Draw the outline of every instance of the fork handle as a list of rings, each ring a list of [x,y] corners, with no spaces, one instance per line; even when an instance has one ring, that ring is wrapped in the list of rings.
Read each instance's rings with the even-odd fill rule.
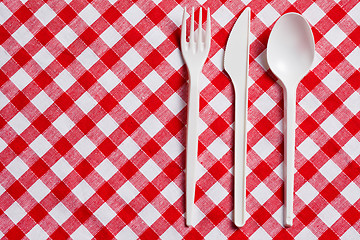
[[[186,225],[191,227],[193,223],[194,213],[195,188],[197,179],[196,169],[197,169],[198,143],[198,137],[197,124],[199,116],[199,97],[198,82],[200,73],[189,72],[189,84],[187,111],[187,126],[186,149]]]

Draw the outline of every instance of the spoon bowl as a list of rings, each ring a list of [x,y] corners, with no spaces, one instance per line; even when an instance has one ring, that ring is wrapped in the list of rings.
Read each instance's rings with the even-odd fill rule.
[[[288,13],[279,18],[272,30],[269,37],[267,49],[267,58],[268,64],[273,73],[278,77],[283,88],[284,98],[284,188],[284,227],[290,227],[293,223],[293,205],[294,183],[294,170],[295,148],[296,94],[296,90],[299,82],[309,71],[313,62],[315,53],[315,47],[314,38],[309,24],[300,14],[294,13]]]

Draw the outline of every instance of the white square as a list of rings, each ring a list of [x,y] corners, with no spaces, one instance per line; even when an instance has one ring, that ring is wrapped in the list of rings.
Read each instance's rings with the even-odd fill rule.
[[[127,137],[118,147],[119,150],[129,159],[131,159],[140,149],[140,148],[137,144],[131,137]]]
[[[117,190],[117,194],[128,204],[139,194],[139,191],[129,182],[131,181],[127,181]]]
[[[85,225],[80,225],[78,229],[77,229],[72,233],[70,237],[72,238],[70,239],[77,239],[86,240],[90,240],[94,238],[94,236],[88,231],[86,227],[83,226]]]
[[[349,240],[360,239],[360,233],[351,226],[341,237],[341,240]]]
[[[318,152],[320,148],[319,147],[310,137],[307,137],[297,148],[297,149],[305,158],[309,160],[310,159]]]
[[[221,93],[218,93],[209,103],[209,104],[216,112],[216,113],[220,115],[225,111],[231,106],[231,102]]]
[[[100,37],[111,49],[122,37],[117,30],[110,25],[100,36]]]
[[[360,67],[360,48],[358,47],[356,47],[346,58],[346,60],[350,63],[357,69],[359,69]]]
[[[333,225],[341,216],[341,215],[333,206],[329,205],[326,206],[318,215],[319,218],[329,227]]]
[[[149,159],[139,170],[149,181],[150,182],[162,171],[161,169],[153,160]]]
[[[16,158],[9,163],[6,167],[7,170],[17,179],[18,179],[30,168],[17,156]]]
[[[102,161],[95,169],[100,175],[104,180],[108,181],[118,170],[108,159],[106,159]]]
[[[268,27],[272,25],[275,21],[275,20],[279,18],[280,14],[270,5],[268,3],[257,15],[257,17]]]
[[[175,7],[168,13],[167,17],[178,27],[182,24],[182,18],[184,9],[179,5],[175,5],[177,6]]]
[[[61,225],[68,219],[72,216],[72,213],[64,206],[62,202],[61,202],[55,206],[49,213],[50,216],[60,225]]]
[[[325,130],[325,131],[328,135],[332,137],[341,129],[342,129],[343,125],[332,115],[331,115],[320,125],[323,130]]]
[[[333,92],[335,92],[345,81],[343,77],[334,69],[323,79],[323,83]]]
[[[336,47],[347,37],[345,33],[337,26],[339,25],[335,25],[323,36],[335,47]]]
[[[88,4],[79,14],[80,17],[90,26],[92,24],[101,16],[99,12],[90,4]]]
[[[144,78],[142,82],[153,92],[156,92],[165,82],[159,74],[154,70]]]
[[[299,104],[310,116],[321,104],[321,103],[310,91],[299,103]]]
[[[64,92],[68,90],[76,81],[76,80],[65,68],[57,77],[56,76],[54,80],[57,84]]]
[[[34,106],[42,113],[46,112],[44,111],[53,104],[53,100],[43,91],[42,91],[36,95],[31,101]]]
[[[8,98],[0,91],[0,109],[2,109],[10,102]]]
[[[48,239],[49,236],[48,235],[43,229],[44,228],[41,228],[39,224],[36,224],[26,235],[29,239],[44,240]]]
[[[223,49],[219,49],[215,54],[216,55],[212,55],[214,56],[210,58],[211,62],[220,70],[218,71],[222,71],[224,68],[224,51]]]
[[[350,182],[346,187],[341,193],[342,196],[348,200],[350,204],[354,205],[357,201],[359,201],[360,192],[360,188],[353,182]]]
[[[167,37],[166,36],[157,26],[155,26],[143,37],[155,48],[157,48],[162,42],[166,40]]]
[[[308,205],[319,193],[318,192],[309,182],[305,182],[305,183],[296,193],[296,194],[304,203]]]
[[[26,214],[25,210],[15,201],[4,213],[9,217],[14,224],[17,224]]]
[[[97,101],[87,92],[84,92],[75,102],[75,103],[86,115],[91,110],[97,105]]]
[[[143,58],[139,54],[134,48],[130,48],[130,50],[125,54],[121,57],[121,60],[131,69],[129,70],[134,70],[143,60]],[[133,6],[135,6],[134,4]]]
[[[144,12],[135,4],[133,4],[123,15],[129,23],[133,25],[134,26],[144,18],[145,16]]]
[[[221,139],[221,138],[217,137],[208,147],[208,151],[213,154],[214,157],[219,160],[230,150],[229,146],[224,143]]]
[[[97,126],[107,137],[115,131],[118,127],[119,126],[117,122],[108,114],[107,114],[96,124]]]
[[[260,53],[255,59],[255,60],[266,72],[269,68],[267,60],[267,51],[266,49]]]
[[[174,137],[172,137],[163,147],[163,149],[173,160],[177,158],[184,150],[184,146]]]
[[[175,50],[171,52],[172,53],[168,55],[165,60],[176,70],[179,70],[184,64],[183,58],[182,58],[180,50],[177,47]]]
[[[268,199],[272,198],[270,197],[274,194],[262,181],[251,193],[251,194],[262,206]]]
[[[183,238],[179,233],[179,232],[174,229],[175,228],[171,226],[159,237],[164,240],[170,239],[173,240],[182,240]]]
[[[360,103],[359,105],[360,99],[360,95],[356,90],[349,98],[345,100],[344,104],[355,116],[360,110]]]
[[[94,214],[101,223],[105,226],[116,216],[116,213],[109,207],[107,203],[104,203],[103,205],[94,212]]]
[[[141,124],[141,126],[146,132],[149,136],[153,137],[164,127],[162,123],[152,114]]]
[[[229,239],[218,229],[220,228],[214,227],[205,237],[205,239],[212,239],[221,240],[225,240]]]
[[[55,37],[62,43],[64,47],[67,47],[72,43],[79,37],[77,35],[67,24]]]
[[[50,193],[50,191],[48,187],[39,179],[28,189],[28,191],[33,198],[38,202],[39,202],[46,196]]]
[[[342,171],[332,160],[328,160],[319,170],[319,172],[330,182],[336,178]]]
[[[217,205],[219,205],[221,201],[223,201],[228,194],[229,194],[223,187],[219,182],[215,182],[215,183],[206,193],[207,196]]]
[[[99,59],[99,58],[88,46],[77,58],[77,59],[87,70],[91,68]]]
[[[8,145],[1,137],[0,140],[0,152],[2,152]]]
[[[120,105],[126,110],[126,112],[130,115],[142,104],[140,100],[131,92],[130,92],[120,101]]]
[[[84,180],[82,180],[72,191],[76,197],[81,201],[79,202],[85,203],[95,192],[93,188]]]
[[[33,59],[39,64],[42,69],[44,69],[49,65],[55,60],[54,56],[44,47],[43,46],[33,57]]]
[[[25,72],[23,68],[20,68],[10,79],[16,86],[19,90],[23,90],[32,80],[32,78]]]
[[[170,202],[168,203],[174,204],[181,196],[182,198],[183,192],[175,183],[171,181],[162,191],[161,194]]]
[[[297,236],[296,234],[296,238],[301,239],[311,240],[315,240],[319,239],[312,233],[313,232],[308,229],[310,228],[305,227]]]
[[[63,114],[54,121],[52,125],[63,135],[64,135],[73,128],[75,124],[74,123],[64,112]]]
[[[275,149],[275,147],[264,137],[263,137],[254,145],[253,149],[255,152],[255,153],[259,155],[261,159],[266,159]]]
[[[261,227],[260,227],[251,235],[251,239],[254,240],[272,240],[272,237]]]
[[[316,24],[325,16],[325,14],[319,6],[315,3],[313,3],[310,7],[306,9],[306,10],[303,14],[303,15],[310,23],[310,24],[314,26]]]
[[[86,135],[80,139],[74,146],[74,147],[85,159],[95,148],[96,150],[96,146],[92,143],[91,139],[90,141]]]
[[[145,223],[149,226],[150,226],[162,215],[150,204],[149,204],[138,214]]]
[[[1,46],[0,47],[0,67],[1,67],[8,62],[11,58],[10,54]]]
[[[99,78],[98,81],[106,90],[107,92],[111,92],[112,88],[113,89],[121,82],[119,78],[110,70],[109,70]]]
[[[177,115],[186,105],[186,104],[180,96],[177,93],[173,93],[164,103],[164,105],[175,115]]]
[[[30,123],[24,115],[20,112],[18,112],[8,123],[13,130],[19,135],[30,125]]]
[[[356,159],[360,154],[360,142],[354,137],[352,137],[343,147],[343,149],[352,159]]]
[[[359,15],[360,9],[360,3],[357,3],[348,13],[349,16],[359,25],[360,25],[360,13]]]
[[[29,145],[32,150],[40,157],[42,157],[52,146],[46,139],[43,135],[40,135]]]
[[[38,19],[45,27],[56,15],[56,13],[46,4],[45,4],[34,14]]]
[[[229,23],[229,21],[233,19],[234,18],[234,14],[224,5],[221,5],[221,6],[216,12],[212,14],[213,19],[214,19],[223,27]]]
[[[138,238],[138,237],[127,225],[116,235],[116,239],[120,239],[133,240],[137,240]]]
[[[12,12],[2,3],[4,2],[0,2],[0,24],[4,24],[8,18],[10,18],[12,16]]]
[[[264,93],[255,101],[253,105],[265,116],[266,114],[276,106],[276,104],[273,99],[271,99],[269,95],[265,93]]]
[[[63,180],[73,169],[71,165],[62,157],[51,167],[51,169],[59,178],[59,179]]]
[[[26,45],[33,37],[33,34],[24,26],[26,25],[21,25],[12,35],[12,36],[22,47]]]

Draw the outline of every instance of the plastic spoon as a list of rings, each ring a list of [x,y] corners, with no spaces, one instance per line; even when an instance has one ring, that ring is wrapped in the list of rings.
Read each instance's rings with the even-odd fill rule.
[[[272,30],[269,37],[267,49],[267,59],[269,66],[272,71],[280,80],[280,84],[283,88],[284,98],[284,183],[285,186],[284,191],[284,224],[286,228],[292,226],[293,220],[293,204],[294,182],[295,137],[296,103],[296,90],[299,82],[308,72],[313,62],[315,51],[315,47],[314,38],[310,26],[304,17],[296,13],[288,13],[279,18]]]

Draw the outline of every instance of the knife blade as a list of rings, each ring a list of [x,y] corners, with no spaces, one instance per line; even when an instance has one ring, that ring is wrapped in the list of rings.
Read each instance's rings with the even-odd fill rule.
[[[251,12],[250,8],[248,6],[243,12],[235,23],[230,33],[227,43],[224,56],[224,67],[230,78],[234,86],[235,102],[234,138],[234,222],[236,226],[241,227],[245,224],[246,200],[246,167],[247,145],[247,133],[246,129],[247,123],[247,114],[248,92],[247,88],[249,53],[250,16]]]

